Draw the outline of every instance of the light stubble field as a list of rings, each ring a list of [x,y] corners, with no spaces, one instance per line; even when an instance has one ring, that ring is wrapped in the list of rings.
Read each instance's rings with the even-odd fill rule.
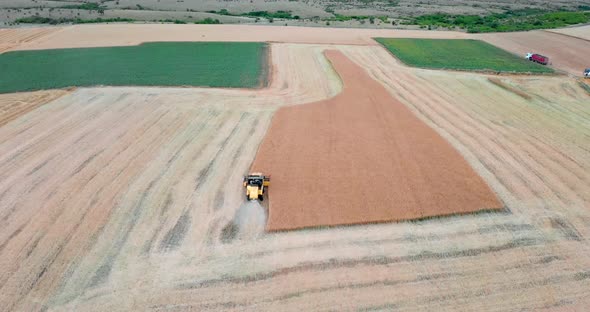
[[[45,28],[16,29],[0,29],[0,53],[11,49],[17,47],[21,46],[26,43],[38,40],[42,37],[47,36],[61,30],[63,28],[55,27],[49,27]]]
[[[586,40],[590,40],[590,25],[585,25],[587,26],[574,27],[559,29],[549,30],[552,32],[554,32],[567,35],[577,37]]]
[[[570,77],[501,76],[500,82],[529,95],[529,99],[489,81],[487,75],[406,68],[377,45],[272,44],[273,78],[269,89],[251,91],[211,89],[113,88],[80,89],[33,110],[1,127],[0,132],[0,304],[10,310],[80,310],[84,311],[165,310],[281,310],[285,311],[370,309],[375,310],[552,310],[582,309],[590,304],[590,251],[587,238],[590,233],[590,158],[589,95]],[[342,90],[341,82],[322,53],[328,49],[341,51],[455,148],[495,192],[508,211],[419,221],[266,234],[232,238],[222,232],[242,209],[241,175],[246,173],[274,112],[280,106],[311,102],[333,97]],[[316,33],[309,40],[331,40]]]

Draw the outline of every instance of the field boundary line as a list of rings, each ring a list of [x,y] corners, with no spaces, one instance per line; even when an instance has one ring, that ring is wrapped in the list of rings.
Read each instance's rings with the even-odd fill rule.
[[[583,38],[568,34],[559,32],[557,32],[545,29],[546,30],[542,30],[542,31],[547,33],[559,35],[567,37],[584,41],[589,42],[590,42],[590,39]]]

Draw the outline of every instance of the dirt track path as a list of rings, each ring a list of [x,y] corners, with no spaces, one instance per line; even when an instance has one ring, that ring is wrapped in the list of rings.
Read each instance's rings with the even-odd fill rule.
[[[377,82],[370,78],[365,71],[337,51],[324,52],[343,80],[344,91],[336,97],[320,102],[282,108],[276,114],[252,166],[253,171],[274,175],[267,228],[272,231],[324,226],[405,220],[504,208],[485,183],[447,142],[419,119]]]

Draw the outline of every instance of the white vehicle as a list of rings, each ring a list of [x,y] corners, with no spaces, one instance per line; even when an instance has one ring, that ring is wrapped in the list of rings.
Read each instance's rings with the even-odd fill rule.
[[[586,68],[588,69],[585,69],[584,74],[584,78],[590,78],[590,68]]]
[[[531,52],[527,53],[526,54],[525,59],[530,60],[531,60],[533,53],[529,53]]]

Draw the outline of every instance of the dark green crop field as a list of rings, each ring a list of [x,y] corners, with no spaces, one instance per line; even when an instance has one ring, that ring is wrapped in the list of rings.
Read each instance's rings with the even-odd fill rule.
[[[266,43],[175,42],[165,43],[159,42],[127,47],[87,48],[8,52],[0,55],[0,93],[60,88],[75,86],[94,86],[98,85],[119,86],[195,86],[241,88],[254,88],[266,85],[267,73],[267,47]]]
[[[524,73],[549,73],[554,71],[551,68],[528,61],[524,57],[520,58],[506,51],[485,42],[477,40],[451,39],[399,39],[377,38],[375,39],[403,62],[408,65],[424,68],[462,70],[485,71],[511,72]]]

